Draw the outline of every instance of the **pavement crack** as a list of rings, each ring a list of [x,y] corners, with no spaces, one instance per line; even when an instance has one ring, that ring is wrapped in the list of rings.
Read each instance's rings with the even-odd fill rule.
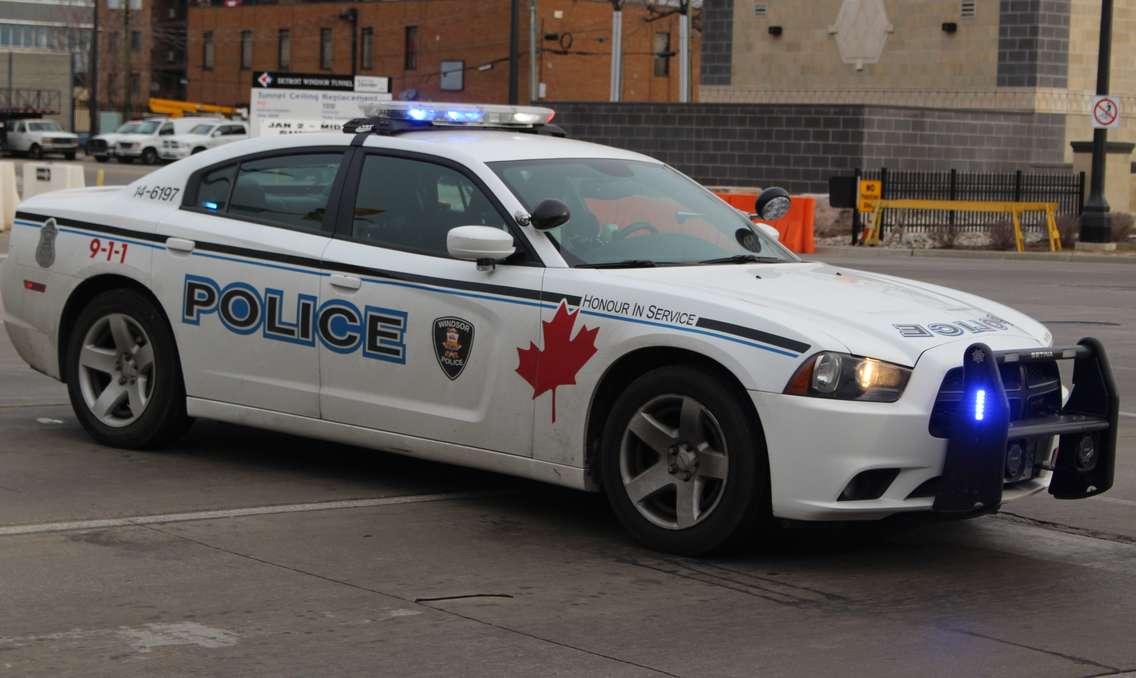
[[[999,511],[994,517],[1063,533],[1121,544],[1136,546],[1136,538],[1125,535],[1086,528],[1077,527],[1056,522],[1039,519],[1007,511]]]
[[[1128,668],[1115,670],[1111,670],[1106,672],[1089,674],[1082,678],[1106,678],[1112,676],[1130,676],[1136,674],[1136,667]]]
[[[354,583],[301,568],[258,557],[251,554],[233,550],[182,534],[166,530],[150,525],[138,525],[138,526],[176,539],[180,539],[233,557],[244,559],[266,566],[313,578],[328,583],[343,586],[363,592],[390,598],[410,604],[418,604],[430,610],[540,642],[591,656],[642,669],[659,675],[680,678],[678,675],[655,667],[563,642],[474,617],[441,607],[425,605],[407,597]]]
[[[1122,671],[1118,668],[1097,662],[1089,659],[1044,648],[1008,640],[970,630],[955,628],[950,628],[949,631],[1012,646],[1037,652],[1067,660],[1085,666],[1093,666],[1115,673]]]
[[[428,597],[415,598],[412,602],[420,604],[434,602],[442,602],[446,601],[483,598],[494,598],[511,599],[515,598],[512,594],[493,593],[476,593],[472,594],[456,595],[450,596]]]

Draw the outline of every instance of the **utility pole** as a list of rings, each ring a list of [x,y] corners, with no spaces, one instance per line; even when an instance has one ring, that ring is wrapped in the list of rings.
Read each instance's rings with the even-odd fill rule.
[[[1081,217],[1080,241],[1084,242],[1103,243],[1111,241],[1111,233],[1110,208],[1104,195],[1106,161],[1107,129],[1099,128],[1094,130],[1090,195],[1085,204],[1084,211]],[[1098,56],[1097,95],[1109,95],[1113,5],[1113,0],[1102,0]]]
[[[529,83],[530,94],[529,98],[530,102],[536,102],[539,98],[538,66],[537,59],[538,21],[537,0],[530,0],[530,23],[529,38],[530,42],[529,49],[530,72]]]
[[[130,0],[121,0],[123,9],[123,37],[122,42],[124,50],[124,58],[123,87],[124,91],[123,120],[129,120],[131,116],[131,89],[133,82],[131,71],[131,58],[132,38],[130,30]]]
[[[679,82],[679,102],[688,104],[690,97],[690,0],[680,0],[679,41],[679,57],[680,61]]]
[[[87,70],[88,101],[89,111],[89,134],[93,137],[99,133],[98,82],[100,73],[99,68],[99,5],[101,0],[94,0],[93,5],[93,17],[89,60]]]
[[[518,68],[519,46],[519,0],[510,0],[510,26],[508,88],[508,103],[514,105],[518,104],[519,96],[519,72]]]
[[[612,21],[612,33],[611,48],[612,52],[611,63],[610,90],[610,101],[617,102],[621,100],[622,80],[622,8],[625,0],[611,0],[613,10]]]

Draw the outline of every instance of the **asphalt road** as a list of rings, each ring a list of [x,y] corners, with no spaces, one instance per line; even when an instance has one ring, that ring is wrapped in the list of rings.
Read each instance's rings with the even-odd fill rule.
[[[390,455],[201,421],[178,446],[159,452],[127,452],[100,447],[86,438],[72,415],[62,386],[26,369],[0,332],[0,674],[114,676],[253,674],[283,675],[944,676],[1099,676],[1136,670],[1136,418],[1123,417],[1118,485],[1102,498],[1063,503],[1042,495],[1007,506],[1003,513],[960,523],[847,525],[793,530],[736,557],[699,560],[662,556],[628,543],[600,497]],[[1061,342],[1095,334],[1107,344],[1123,394],[1136,387],[1136,265],[986,261],[868,256],[838,263],[941,282],[1008,302],[1048,322]]]

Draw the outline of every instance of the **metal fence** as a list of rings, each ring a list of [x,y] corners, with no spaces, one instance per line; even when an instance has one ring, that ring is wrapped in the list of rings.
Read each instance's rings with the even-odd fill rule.
[[[920,199],[1037,202],[1054,202],[1058,204],[1058,215],[1080,215],[1083,209],[1085,193],[1085,172],[1008,172],[1000,173],[948,171],[898,171],[882,168],[860,172],[860,178],[882,180],[883,199]],[[884,216],[883,228],[899,226],[910,232],[923,232],[946,226],[952,226],[963,232],[985,231],[991,226],[1007,220],[1006,214],[952,212],[933,210],[887,210]],[[1045,214],[1036,212],[1023,214],[1022,229],[1045,231]]]

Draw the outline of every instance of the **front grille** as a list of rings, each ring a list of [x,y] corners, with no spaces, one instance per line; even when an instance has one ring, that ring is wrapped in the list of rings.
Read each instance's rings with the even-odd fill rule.
[[[1004,363],[1000,365],[1001,376],[1009,404],[1010,421],[1014,421],[1052,416],[1061,413],[1061,385],[1059,368],[1056,361],[1024,363]],[[948,438],[953,417],[963,397],[963,367],[949,370],[942,383],[930,417],[929,430],[931,435],[940,438]]]

